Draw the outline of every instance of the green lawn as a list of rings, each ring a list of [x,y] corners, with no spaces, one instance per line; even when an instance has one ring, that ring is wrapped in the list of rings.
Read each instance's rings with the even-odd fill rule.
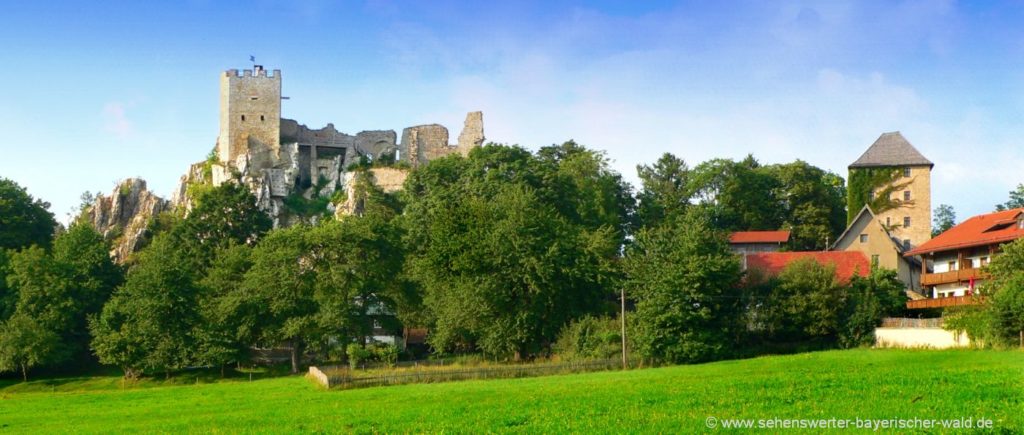
[[[479,432],[483,431],[552,432],[704,432],[706,418],[914,418],[992,418],[997,432],[1024,432],[1024,352],[968,351],[855,350],[822,352],[623,372],[607,372],[522,379],[412,385],[343,391],[322,391],[302,377],[293,377],[121,390],[115,380],[97,388],[97,380],[83,381],[83,392],[16,392],[17,384],[0,388],[0,432],[253,432]],[[75,381],[61,383],[62,390],[74,390]]]

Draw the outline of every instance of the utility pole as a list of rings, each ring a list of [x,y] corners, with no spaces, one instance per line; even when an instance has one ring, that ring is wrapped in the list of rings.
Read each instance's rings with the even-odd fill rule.
[[[628,369],[627,356],[627,347],[625,309],[625,292],[624,286],[620,288],[621,309],[620,313],[621,331],[622,360],[623,370]]]

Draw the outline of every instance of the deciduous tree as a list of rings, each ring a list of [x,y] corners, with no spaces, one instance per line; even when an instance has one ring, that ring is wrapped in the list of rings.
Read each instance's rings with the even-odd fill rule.
[[[60,343],[60,337],[27,315],[17,314],[0,325],[0,371],[19,371],[26,382],[28,370],[38,366],[47,364],[52,361],[65,359],[61,354],[63,350]]]
[[[53,214],[49,210],[50,204],[41,200],[33,198],[25,189],[13,181],[5,178],[0,178],[0,249],[18,249],[33,245],[48,247],[53,239],[55,231],[58,226]]]
[[[704,213],[696,209],[657,227],[641,229],[626,256],[627,293],[636,301],[636,311],[633,318],[636,333],[633,338],[640,354],[647,358],[675,363],[704,361],[726,356],[735,344],[741,328],[741,303],[738,287],[741,275],[740,262],[730,251],[722,233],[715,231]]]

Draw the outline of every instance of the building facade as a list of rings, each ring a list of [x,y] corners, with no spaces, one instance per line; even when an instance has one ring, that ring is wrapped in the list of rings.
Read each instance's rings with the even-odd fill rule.
[[[907,256],[916,256],[933,265],[932,272],[922,274],[921,281],[927,295],[934,299],[961,298],[973,295],[988,276],[985,269],[994,256],[998,255],[1001,245],[1024,237],[1024,208],[1020,208],[976,216],[969,219],[905,254]],[[940,306],[960,304],[952,300],[945,304],[932,303],[929,305]],[[933,308],[925,303],[920,303],[921,308]]]

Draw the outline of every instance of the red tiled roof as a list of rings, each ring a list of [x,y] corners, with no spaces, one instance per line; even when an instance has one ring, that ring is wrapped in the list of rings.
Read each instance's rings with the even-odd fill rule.
[[[746,255],[746,264],[748,269],[759,269],[771,275],[778,275],[788,265],[795,261],[806,258],[810,258],[823,265],[834,265],[836,269],[836,274],[839,281],[848,282],[854,275],[867,276],[870,272],[870,262],[862,252],[856,251],[814,251],[812,252],[775,252],[753,253]]]
[[[1011,241],[1024,237],[1024,230],[1017,225],[1017,217],[1024,212],[1024,208],[1019,208],[975,216],[952,228],[904,254],[908,256],[939,252],[971,247],[982,246]]]
[[[738,231],[740,232],[735,232],[730,235],[730,243],[734,244],[747,243],[786,243],[789,239],[790,235],[790,231]]]

